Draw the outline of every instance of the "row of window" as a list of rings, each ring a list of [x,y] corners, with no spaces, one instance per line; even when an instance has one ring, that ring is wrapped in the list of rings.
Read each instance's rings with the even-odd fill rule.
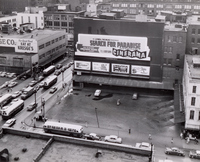
[[[73,21],[73,16],[63,15],[45,15],[45,20],[63,20],[68,21],[66,20],[70,21]]]
[[[183,37],[181,36],[170,36],[168,35],[166,36],[167,42],[180,43],[184,42],[183,41]]]
[[[195,112],[196,111],[192,110],[191,109],[189,119],[192,120],[194,120]],[[200,120],[200,110],[198,113],[198,120]]]
[[[58,46],[57,47],[52,49],[52,50],[47,51],[47,52],[40,55],[39,58],[40,59],[41,59],[50,55],[57,51],[63,47],[67,46],[66,45],[65,43],[63,44],[62,44]]]
[[[63,27],[68,27],[66,26],[73,27],[73,22],[61,22],[57,21],[51,22],[53,21],[47,21],[46,24],[48,26],[60,26],[61,25]],[[68,26],[68,24],[69,24],[69,25]]]
[[[61,36],[48,42],[45,44],[43,44],[39,46],[39,50],[40,50],[52,44],[54,44],[54,43],[59,41],[60,40],[65,39],[65,35],[64,35],[62,36]]]
[[[122,3],[120,4],[113,4],[112,7],[123,7],[123,8],[127,7],[125,8],[130,7],[135,8],[140,7],[155,8],[166,8],[164,7],[168,8],[183,9],[200,9],[200,5],[183,5],[185,4],[181,5],[174,5],[164,4],[166,5],[162,4],[142,4],[144,3],[138,4]]]
[[[192,32],[193,35],[198,34],[200,35],[200,29],[197,29],[193,28],[191,32]]]
[[[48,126],[50,125],[44,127],[47,127],[45,128],[52,129],[62,130],[66,131],[78,133],[79,131],[75,129],[71,128],[68,128],[56,126]]]
[[[196,44],[200,44],[200,38],[197,38],[197,39],[193,37],[191,39],[191,43],[193,44],[198,43]]]
[[[24,65],[23,62],[23,58],[13,58],[13,66],[22,67]],[[2,57],[1,55],[0,60],[0,64],[7,64],[7,58],[6,57]]]

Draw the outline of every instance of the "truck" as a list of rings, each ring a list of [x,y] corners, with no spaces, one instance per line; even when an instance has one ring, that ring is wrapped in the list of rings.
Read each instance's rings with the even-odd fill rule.
[[[21,99],[25,100],[26,99],[32,95],[34,93],[35,93],[34,87],[27,87],[23,92],[21,95]]]

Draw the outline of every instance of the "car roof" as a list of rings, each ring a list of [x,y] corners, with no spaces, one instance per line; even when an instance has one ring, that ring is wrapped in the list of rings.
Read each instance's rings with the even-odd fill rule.
[[[199,154],[200,154],[200,150],[196,150],[196,153]]]

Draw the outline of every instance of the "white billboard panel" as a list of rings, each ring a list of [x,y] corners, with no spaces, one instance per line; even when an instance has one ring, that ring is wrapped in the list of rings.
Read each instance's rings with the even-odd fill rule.
[[[33,39],[26,39],[10,38],[0,38],[0,46],[9,47],[15,47],[15,52],[30,53],[36,53],[38,52],[37,41]]]
[[[109,72],[110,67],[109,69],[109,63],[103,63],[97,62],[93,62],[92,65],[92,70],[95,71],[108,72]]]
[[[86,70],[90,70],[91,68],[91,62],[83,61],[77,61],[73,62],[75,63],[75,69]]]
[[[129,65],[121,64],[112,64],[112,72],[115,73],[128,74],[129,74]]]
[[[135,75],[139,75],[148,76],[150,75],[150,67],[149,66],[145,66],[131,65],[131,74]]]
[[[75,55],[85,56],[100,57],[115,58],[126,59],[130,59],[139,60],[150,61],[150,59],[149,54],[150,50],[148,46],[148,38],[146,37],[132,37],[124,36],[104,35],[83,34],[79,34],[78,37],[78,41],[76,45],[77,51]]]

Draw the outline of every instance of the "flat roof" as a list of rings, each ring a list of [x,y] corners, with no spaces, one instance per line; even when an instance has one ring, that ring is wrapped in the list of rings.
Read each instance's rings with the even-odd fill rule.
[[[15,31],[13,31],[9,34],[4,33],[0,32],[0,36],[3,38],[11,38],[26,39],[31,39],[31,38],[35,40],[40,40],[44,38],[46,38],[52,35],[54,35],[61,32],[65,32],[65,30],[57,29],[56,30],[50,29],[43,29],[39,30],[34,30],[30,33],[24,32],[26,33],[20,34],[19,34]]]
[[[185,55],[186,61],[187,65],[188,63],[188,68],[190,69],[188,69],[190,73],[189,74],[190,77],[196,79],[200,79],[200,67],[195,67],[194,69],[193,63],[194,65],[193,61],[197,62],[195,63],[200,62],[200,55]]]

